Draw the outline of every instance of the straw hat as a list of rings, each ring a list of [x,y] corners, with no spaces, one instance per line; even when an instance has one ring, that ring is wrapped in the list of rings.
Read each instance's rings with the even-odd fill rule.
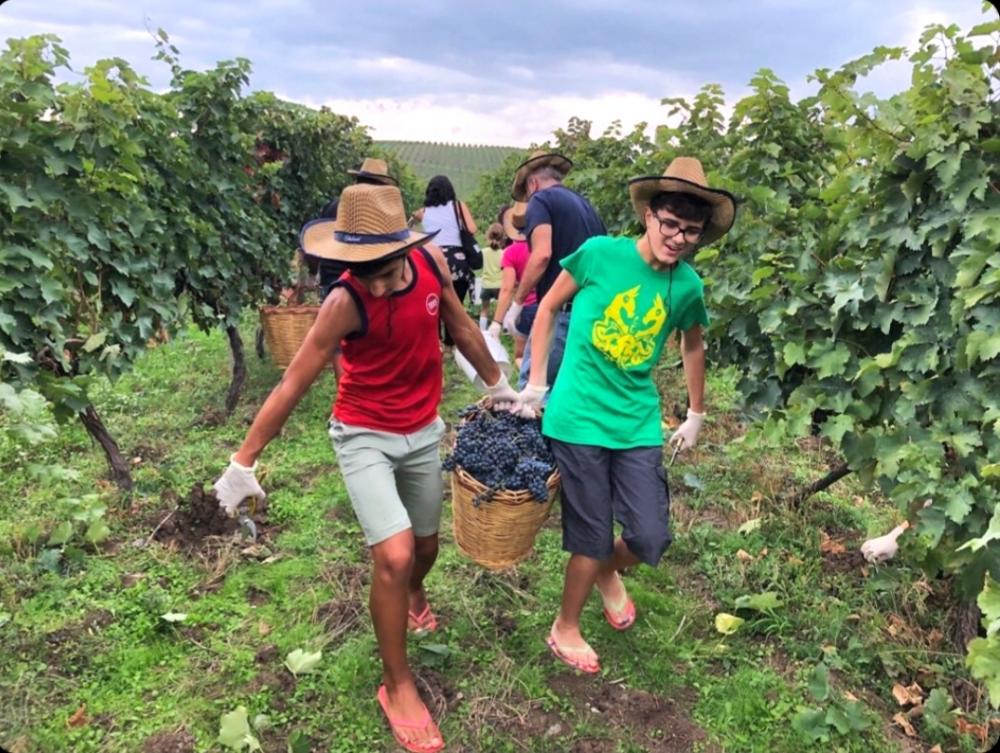
[[[516,202],[512,207],[508,207],[503,213],[501,220],[505,234],[511,241],[520,241],[526,238],[521,230],[525,225],[527,203],[523,202]]]
[[[527,201],[528,197],[526,186],[529,174],[542,167],[550,166],[556,169],[564,176],[572,169],[572,161],[561,154],[537,150],[517,168],[512,187],[512,197],[517,201]]]
[[[400,190],[392,185],[355,184],[346,187],[341,194],[337,219],[316,219],[305,224],[300,232],[299,240],[301,249],[309,256],[346,262],[350,264],[359,264],[383,259],[387,261],[432,238],[437,232],[419,235],[409,230]]]
[[[736,207],[736,198],[725,190],[709,188],[700,160],[690,157],[676,157],[667,167],[662,176],[650,176],[635,178],[629,181],[629,191],[632,204],[641,223],[645,224],[645,212],[652,198],[657,194],[663,192],[675,192],[692,194],[706,201],[712,208],[712,214],[706,223],[704,232],[698,244],[699,247],[710,244],[722,237],[731,227],[735,219]]]
[[[362,163],[360,168],[356,170],[352,169],[346,171],[348,174],[386,185],[398,186],[398,181],[388,174],[388,168],[387,164],[384,160],[375,158],[365,158]]]

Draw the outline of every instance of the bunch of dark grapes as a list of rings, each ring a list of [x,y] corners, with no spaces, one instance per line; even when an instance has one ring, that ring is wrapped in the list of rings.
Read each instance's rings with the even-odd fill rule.
[[[546,482],[554,469],[555,463],[547,441],[540,431],[540,422],[536,419],[526,419],[504,411],[494,412],[475,404],[463,410],[460,415],[465,419],[459,428],[453,452],[445,458],[443,465],[447,471],[460,467],[485,486],[486,490],[474,498],[473,505],[489,502],[499,490],[517,491],[527,490],[537,502],[545,502],[548,497]]]

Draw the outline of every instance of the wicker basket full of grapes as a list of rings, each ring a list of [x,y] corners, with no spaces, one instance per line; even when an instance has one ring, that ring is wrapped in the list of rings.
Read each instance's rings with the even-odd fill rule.
[[[452,453],[444,461],[445,468],[453,472],[451,478],[454,534],[459,549],[476,562],[491,570],[505,569],[524,559],[531,551],[536,535],[544,522],[559,488],[559,475],[547,442],[541,433],[539,419],[526,419],[504,411],[491,412],[482,402],[464,409]]]

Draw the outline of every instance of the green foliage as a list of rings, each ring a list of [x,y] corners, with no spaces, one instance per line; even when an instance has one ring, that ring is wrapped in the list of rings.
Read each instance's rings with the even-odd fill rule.
[[[115,379],[130,367],[152,336],[173,333],[188,315],[203,329],[236,326],[245,307],[274,300],[288,280],[299,229],[347,179],[344,170],[358,164],[372,143],[356,120],[283,102],[266,93],[243,97],[251,69],[248,60],[222,61],[206,72],[183,69],[165,31],[157,32],[157,57],[171,67],[170,91],[156,94],[122,59],[99,60],[72,83],[55,85],[58,72],[69,67],[69,55],[52,35],[10,40],[0,56],[0,97],[7,103],[0,121],[0,349],[30,354],[29,361],[18,365],[15,383],[31,386],[53,403],[60,421],[87,409],[89,385],[96,374]]]
[[[802,708],[793,716],[791,724],[793,729],[813,741],[828,741],[833,734],[849,735],[861,732],[870,727],[870,722],[864,712],[864,705],[855,699],[833,697],[828,667],[821,662],[813,669],[807,685],[808,690],[814,701],[826,704],[823,706]]]
[[[746,404],[765,418],[757,436],[772,441],[811,433],[828,438],[852,469],[919,521],[917,550],[927,571],[957,574],[960,594],[968,599],[981,589],[985,572],[1000,578],[1000,520],[992,516],[1000,501],[995,469],[1000,452],[1000,250],[1000,104],[994,84],[1000,72],[1000,24],[990,21],[963,35],[957,27],[929,26],[908,59],[912,67],[911,87],[884,100],[857,90],[858,81],[886,62],[902,60],[906,50],[881,47],[835,71],[817,70],[818,93],[797,103],[773,72],[762,68],[750,82],[751,93],[736,103],[727,122],[722,88],[710,83],[692,100],[664,99],[672,124],[658,127],[654,144],[647,142],[638,128],[625,137],[617,127],[593,140],[589,123],[574,118],[552,143],[576,162],[567,182],[595,203],[612,234],[635,230],[626,188],[627,177],[660,172],[674,155],[694,155],[702,160],[711,184],[728,189],[741,199],[736,226],[718,246],[700,250],[693,261],[705,279],[712,325],[707,342],[713,362],[738,366]],[[483,205],[506,199],[514,166],[506,163],[498,174],[484,178],[476,200]],[[977,667],[990,667],[991,646],[977,644]]]

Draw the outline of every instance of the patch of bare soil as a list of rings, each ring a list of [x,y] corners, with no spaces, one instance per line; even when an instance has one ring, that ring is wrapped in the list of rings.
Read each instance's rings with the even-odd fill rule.
[[[45,635],[44,639],[49,666],[60,675],[71,677],[81,673],[89,662],[92,654],[93,637],[103,629],[114,621],[114,616],[106,610],[97,610],[87,614],[79,623],[56,630]]]
[[[681,689],[674,691],[670,697],[661,697],[645,691],[598,681],[591,677],[567,673],[562,673],[550,679],[550,687],[574,705],[578,711],[607,724],[611,728],[608,738],[579,739],[571,750],[576,753],[612,753],[617,750],[622,738],[643,746],[648,753],[681,753],[694,750],[696,744],[704,745],[706,738],[704,731],[691,719],[690,709],[694,702],[694,691]]]
[[[507,614],[501,608],[495,607],[488,613],[496,629],[498,636],[505,637],[516,631],[517,627],[517,620],[513,617]]]
[[[146,739],[141,749],[142,753],[195,753],[196,740],[188,730],[181,728],[176,730],[159,732]]]
[[[843,552],[831,551],[822,553],[822,569],[828,573],[840,573],[855,572],[859,573],[865,562],[864,557],[858,549],[849,549]]]
[[[432,669],[424,668],[419,670],[416,679],[416,684],[422,699],[434,718],[440,721],[449,712],[454,710],[463,698],[463,694],[454,688],[445,677]]]
[[[249,604],[256,607],[267,603],[270,599],[270,595],[267,591],[260,589],[252,585],[247,590],[247,599]]]
[[[147,520],[148,525],[153,526],[152,538],[168,547],[194,553],[200,552],[211,539],[221,537],[232,538],[246,536],[238,520],[230,518],[221,511],[214,491],[205,489],[200,485],[195,485],[185,499],[177,501],[175,510],[171,513],[170,509],[156,511]],[[257,544],[261,545],[269,541],[274,529],[268,524],[266,515],[267,501],[258,504],[251,517],[257,529]],[[249,539],[242,538],[247,545],[251,543]]]
[[[363,601],[355,597],[336,598],[317,606],[313,616],[313,621],[322,624],[330,637],[337,638],[354,631],[360,628],[367,618],[367,611]]]

